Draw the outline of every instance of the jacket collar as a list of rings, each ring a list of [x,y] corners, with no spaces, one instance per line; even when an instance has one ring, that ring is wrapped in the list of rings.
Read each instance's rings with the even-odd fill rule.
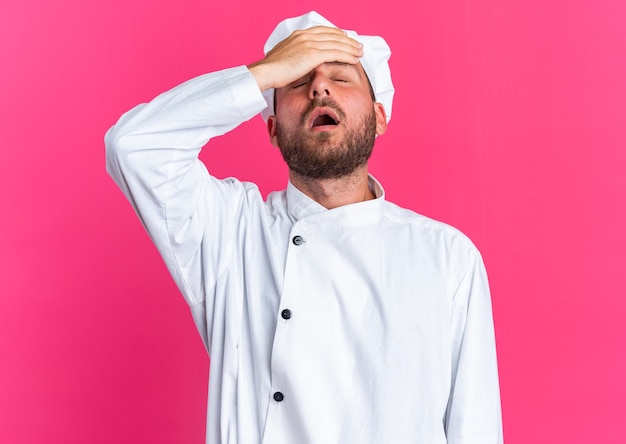
[[[330,210],[327,209],[303,193],[298,189],[289,181],[287,189],[287,209],[290,217],[294,223],[304,219],[316,220],[333,221],[345,225],[362,225],[375,222],[380,218],[382,206],[385,199],[385,193],[381,184],[370,174],[368,177],[368,185],[375,197],[373,200],[365,201],[347,205]]]

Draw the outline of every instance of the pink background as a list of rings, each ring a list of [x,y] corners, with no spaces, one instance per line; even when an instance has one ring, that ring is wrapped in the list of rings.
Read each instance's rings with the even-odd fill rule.
[[[104,171],[103,133],[125,110],[188,78],[209,71],[254,61],[261,56],[262,44],[279,19],[315,8],[340,26],[384,35],[394,51],[391,62],[397,93],[389,132],[377,142],[371,171],[383,182],[390,200],[459,227],[473,239],[483,253],[491,279],[499,355],[505,434],[507,444],[626,442],[623,414],[626,397],[624,255],[626,240],[626,3],[622,0],[436,0],[364,2],[319,0],[301,8],[299,2],[106,0],[3,0],[0,10],[1,213],[0,296],[0,443],[203,443],[208,360],[185,305],[128,203]],[[231,175],[258,183],[264,193],[285,186],[286,174],[278,153],[268,143],[260,117],[211,144],[202,155],[217,176]]]

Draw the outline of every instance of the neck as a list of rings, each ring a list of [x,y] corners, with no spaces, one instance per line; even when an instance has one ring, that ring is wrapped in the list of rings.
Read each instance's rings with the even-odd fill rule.
[[[302,176],[290,170],[289,174],[291,183],[299,190],[318,203],[328,209],[336,208],[341,206],[364,201],[374,199],[375,197],[369,188],[369,182],[367,164],[349,175],[340,178],[328,179],[313,179]]]

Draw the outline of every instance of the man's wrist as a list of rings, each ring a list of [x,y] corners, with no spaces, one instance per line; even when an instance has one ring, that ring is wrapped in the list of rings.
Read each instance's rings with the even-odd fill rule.
[[[268,71],[267,67],[261,62],[256,62],[249,65],[247,67],[249,71],[254,77],[261,92],[274,87],[272,84],[272,77]]]

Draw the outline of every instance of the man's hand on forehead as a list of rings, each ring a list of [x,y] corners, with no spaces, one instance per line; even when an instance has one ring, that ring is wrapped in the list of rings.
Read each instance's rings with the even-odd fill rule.
[[[255,78],[261,91],[271,88],[280,88],[302,77],[323,63],[336,62],[351,64],[359,64],[359,58],[363,55],[362,44],[346,35],[345,31],[330,27],[318,26],[308,29],[295,31],[288,37],[279,43],[261,60],[247,67]]]

